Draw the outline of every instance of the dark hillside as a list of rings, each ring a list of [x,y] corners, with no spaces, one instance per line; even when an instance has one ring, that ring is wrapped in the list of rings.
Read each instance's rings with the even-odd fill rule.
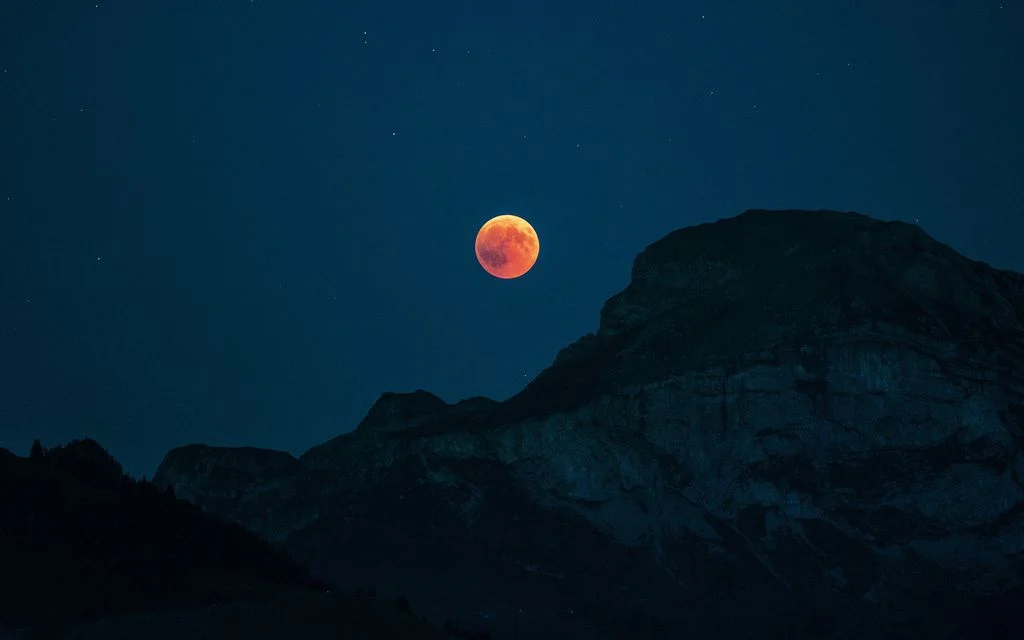
[[[136,481],[123,474],[119,465],[93,440],[82,440],[44,452],[35,447],[30,458],[21,458],[5,450],[0,451],[0,560],[5,572],[0,587],[0,622],[15,627],[56,627],[86,619],[145,609],[211,603],[285,589],[325,589],[325,585],[313,580],[289,557],[237,525],[225,523],[145,481]]]
[[[0,448],[0,615],[0,628],[19,629],[28,637],[193,637],[197,629],[227,638],[243,631],[247,637],[336,637],[358,631],[361,637],[413,638],[448,637],[412,614],[405,605],[367,596],[327,591],[328,585],[313,579],[284,552],[236,524],[227,523],[147,481],[137,481],[125,475],[120,466],[95,440],[80,440],[45,451],[36,443],[27,459]]]

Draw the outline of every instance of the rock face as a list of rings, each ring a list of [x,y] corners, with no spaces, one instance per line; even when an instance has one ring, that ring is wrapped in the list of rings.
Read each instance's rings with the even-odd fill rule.
[[[673,232],[637,256],[629,286],[604,304],[599,330],[568,347],[524,391],[502,403],[475,398],[451,406],[426,392],[383,395],[359,427],[294,459],[286,454],[192,446],[170,452],[154,478],[206,508],[282,542],[315,570],[340,583],[365,581],[406,592],[424,612],[485,628],[497,636],[678,637],[680,633],[799,638],[986,637],[995,611],[1013,611],[1024,574],[1024,277],[967,259],[912,225],[829,211],[748,211],[737,217]]]

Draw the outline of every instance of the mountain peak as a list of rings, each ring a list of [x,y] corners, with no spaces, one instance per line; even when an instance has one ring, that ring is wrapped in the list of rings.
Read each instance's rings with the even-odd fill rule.
[[[669,309],[685,307],[713,298],[718,304],[747,301],[759,302],[767,308],[801,307],[825,294],[830,309],[818,304],[816,310],[829,315],[830,322],[864,309],[875,301],[861,299],[853,292],[863,285],[878,295],[910,297],[917,303],[935,303],[973,309],[1005,325],[1020,321],[1022,303],[1011,309],[998,302],[1006,292],[991,292],[990,268],[960,255],[951,248],[934,240],[917,226],[901,222],[886,222],[853,212],[792,210],[749,210],[737,216],[674,231],[650,245],[635,258],[629,286],[608,300],[602,309],[599,336],[610,336],[634,329]],[[1014,280],[1020,297],[1022,278],[1003,273],[1003,279]]]
[[[436,395],[421,389],[409,393],[386,392],[379,397],[357,427],[356,431],[376,432],[389,431],[412,426],[444,411],[449,405]]]

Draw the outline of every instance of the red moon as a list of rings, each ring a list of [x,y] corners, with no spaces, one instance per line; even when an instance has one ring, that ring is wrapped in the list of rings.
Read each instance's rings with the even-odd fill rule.
[[[539,240],[536,232],[529,222],[517,216],[505,214],[497,216],[487,221],[478,232],[475,243],[475,250],[478,261],[485,271],[499,279],[513,279],[522,276],[534,266],[539,254]]]

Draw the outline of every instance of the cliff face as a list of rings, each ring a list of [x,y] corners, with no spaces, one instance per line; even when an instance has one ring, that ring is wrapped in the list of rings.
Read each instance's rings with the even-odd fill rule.
[[[501,404],[476,398],[452,406],[425,392],[383,395],[359,428],[295,458],[246,450],[187,448],[170,452],[154,478],[205,507],[289,545],[295,553],[339,579],[346,554],[368,554],[374,538],[352,532],[381,528],[444,529],[452,547],[430,552],[446,560],[511,528],[520,531],[500,559],[478,560],[498,578],[487,606],[526,601],[539,612],[545,599],[516,592],[518,585],[537,594],[545,580],[560,587],[540,628],[566,618],[605,629],[644,623],[642,636],[737,627],[735,606],[743,606],[757,630],[783,629],[793,637],[844,637],[895,629],[916,633],[967,633],[958,627],[981,597],[1021,586],[1024,569],[1024,277],[966,259],[913,226],[838,212],[749,211],[737,217],[677,231],[651,245],[635,259],[630,286],[604,304],[599,331],[569,346],[523,392]],[[387,553],[381,549],[379,562],[358,575],[380,583],[429,580],[408,563],[394,569],[405,578],[382,575]],[[619,573],[571,560],[570,550],[587,535],[571,520],[600,537],[587,543]],[[458,607],[435,593],[446,583],[422,590],[445,615]],[[500,634],[528,614],[521,612],[503,621],[480,622]],[[391,512],[375,514],[369,494],[380,504],[395,499]],[[519,511],[501,516],[496,494]],[[345,539],[362,549],[341,549],[331,541]],[[421,544],[422,534],[411,535],[402,544]],[[637,552],[646,564],[622,560]],[[549,522],[542,531],[523,522]],[[617,582],[638,591],[616,592]],[[547,557],[543,568],[530,557]]]

